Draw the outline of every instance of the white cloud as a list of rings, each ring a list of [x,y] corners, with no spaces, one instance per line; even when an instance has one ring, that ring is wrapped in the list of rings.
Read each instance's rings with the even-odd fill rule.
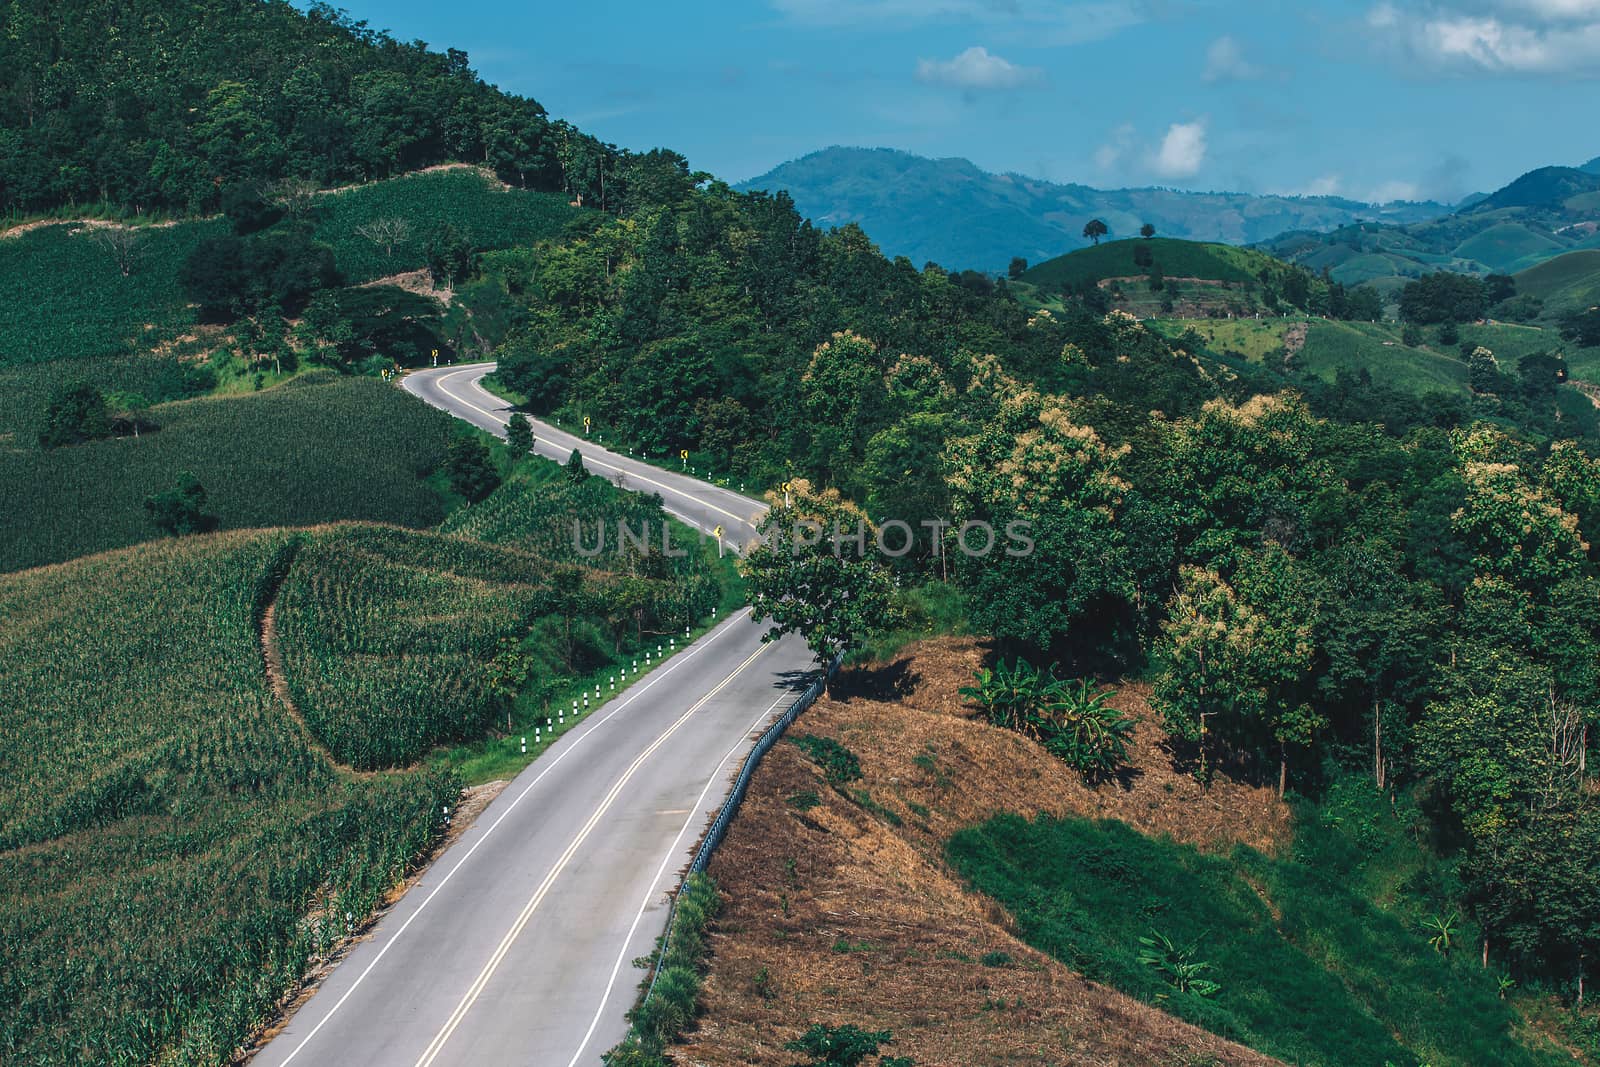
[[[1310,182],[1303,191],[1302,195],[1315,197],[1339,195],[1343,183],[1340,175],[1325,175]]]
[[[1404,4],[1383,2],[1370,9],[1366,21],[1375,44],[1427,69],[1521,75],[1600,76],[1600,0],[1414,0]]]
[[[1416,183],[1399,180],[1392,180],[1383,183],[1372,190],[1365,198],[1367,202],[1380,205],[1400,201],[1415,201],[1420,199],[1420,191]]]
[[[1020,66],[990,52],[982,46],[973,46],[949,60],[919,59],[915,76],[922,82],[974,91],[1012,90],[1039,84],[1043,79],[1043,72],[1036,68]]]
[[[1245,57],[1243,48],[1235,38],[1225,35],[1212,42],[1207,51],[1206,64],[1202,77],[1204,81],[1211,83],[1254,80],[1261,76],[1262,71]]]
[[[1205,161],[1207,153],[1206,125],[1204,120],[1186,123],[1175,123],[1170,126],[1152,161],[1152,168],[1162,177],[1175,179],[1191,177],[1198,173]]]
[[[1113,131],[1108,141],[1096,150],[1094,157],[1095,164],[1102,171],[1113,171],[1134,151],[1136,131],[1132,124],[1125,123]]]

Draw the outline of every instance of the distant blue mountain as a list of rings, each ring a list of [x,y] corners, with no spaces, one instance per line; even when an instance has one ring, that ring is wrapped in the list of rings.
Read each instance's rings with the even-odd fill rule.
[[[1101,190],[1078,184],[1058,184],[1017,175],[987,173],[963,158],[932,159],[890,149],[832,147],[788,163],[737,186],[743,190],[788,191],[802,213],[824,227],[858,222],[887,255],[909,257],[918,267],[930,260],[948,268],[1002,272],[1016,255],[1038,262],[1084,246],[1083,227],[1093,217],[1108,223],[1113,237],[1134,235],[1145,222],[1154,225],[1162,236],[1237,244],[1258,243],[1288,231],[1329,231],[1361,222],[1412,223],[1447,215],[1453,207],[1436,203],[1400,203],[1378,206],[1341,198],[1191,192],[1159,188]]]

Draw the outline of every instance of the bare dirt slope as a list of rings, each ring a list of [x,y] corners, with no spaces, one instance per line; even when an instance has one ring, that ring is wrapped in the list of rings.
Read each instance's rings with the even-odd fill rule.
[[[1269,791],[1221,781],[1207,793],[1173,768],[1153,722],[1141,724],[1128,781],[1091,788],[1035,745],[1009,732],[969,719],[957,691],[983,656],[975,642],[948,640],[917,645],[893,666],[842,680],[842,699],[820,701],[791,731],[836,738],[857,754],[864,777],[835,790],[794,744],[779,744],[764,762],[711,871],[727,899],[714,931],[703,1019],[676,1056],[680,1064],[789,1066],[797,1058],[780,1047],[815,1021],[894,1032],[894,1054],[949,1067],[1025,1064],[1266,1064],[1275,1062],[1085,979],[1014,938],[1004,909],[958,884],[942,859],[943,842],[956,830],[1001,812],[1122,818],[1140,828],[1212,848],[1243,841],[1272,850],[1288,838],[1288,813]],[[1124,690],[1114,702],[1141,718],[1150,715],[1139,690]]]

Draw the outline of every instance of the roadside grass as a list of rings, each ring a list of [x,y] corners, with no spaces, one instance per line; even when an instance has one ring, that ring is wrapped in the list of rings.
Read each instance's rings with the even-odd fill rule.
[[[1469,947],[1444,956],[1431,947],[1420,922],[1435,910],[1447,908],[1453,886],[1445,869],[1410,838],[1419,818],[1414,810],[1389,811],[1386,799],[1354,780],[1339,783],[1321,804],[1301,803],[1292,853],[1278,860],[1242,846],[1221,857],[1139,833],[1122,822],[1003,816],[956,833],[948,843],[948,858],[974,888],[995,898],[1014,915],[1025,940],[1082,972],[1216,1033],[1293,1063],[1339,1067],[1557,1064],[1564,1059],[1550,1047],[1531,1048],[1517,1041],[1518,1016],[1498,995],[1494,973],[1480,969]],[[1206,963],[1203,977],[1221,986],[1212,996],[1182,991],[1139,956],[1154,931],[1181,947],[1195,945],[1192,961]],[[1460,945],[1472,945],[1472,930],[1460,931]]]
[[[890,662],[908,646],[918,641],[940,636],[964,636],[973,633],[965,597],[954,585],[934,580],[912,587],[898,586],[894,592],[895,600],[905,615],[905,625],[892,631],[877,634],[847,656],[846,665],[854,665]]]

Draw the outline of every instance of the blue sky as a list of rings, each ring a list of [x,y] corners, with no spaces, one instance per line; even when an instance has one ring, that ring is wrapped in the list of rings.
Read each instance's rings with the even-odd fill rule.
[[[340,6],[398,37],[466,49],[485,78],[612,142],[636,150],[665,145],[686,154],[694,166],[731,181],[753,177],[786,160],[832,144],[897,147],[924,155],[966,157],[987,169],[1106,187],[1150,184],[1257,192],[1334,192],[1359,199],[1450,198],[1498,187],[1530,168],[1600,157],[1600,0],[1390,0],[1320,3],[1141,0],[795,0],[521,3],[480,0],[361,0]]]

